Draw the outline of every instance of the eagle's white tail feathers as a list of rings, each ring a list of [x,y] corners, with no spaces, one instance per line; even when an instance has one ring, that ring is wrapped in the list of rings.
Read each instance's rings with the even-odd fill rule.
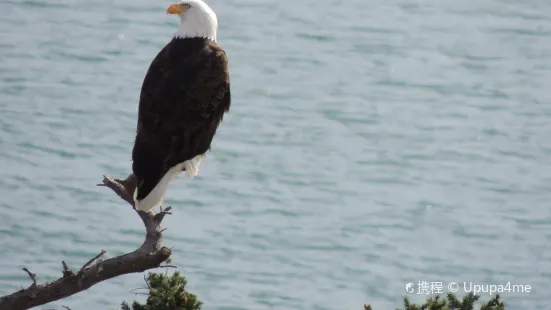
[[[192,159],[184,162],[183,164],[187,174],[188,178],[192,179],[193,178],[198,175],[200,163],[201,165],[202,155],[198,155]]]
[[[179,174],[181,173],[183,168],[185,168],[187,176],[191,179],[197,175],[199,171],[199,167],[203,156],[199,155],[190,160],[186,161],[171,168],[161,179],[152,191],[142,200],[137,200],[137,188],[134,194],[134,198],[136,210],[144,211],[146,212],[162,204],[170,182]]]

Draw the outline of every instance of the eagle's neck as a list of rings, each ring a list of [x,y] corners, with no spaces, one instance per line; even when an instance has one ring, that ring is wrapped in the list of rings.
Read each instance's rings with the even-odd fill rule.
[[[184,17],[181,17],[181,23],[179,27],[176,31],[174,35],[175,38],[204,38],[216,41],[218,24],[215,15],[201,14],[185,14]]]

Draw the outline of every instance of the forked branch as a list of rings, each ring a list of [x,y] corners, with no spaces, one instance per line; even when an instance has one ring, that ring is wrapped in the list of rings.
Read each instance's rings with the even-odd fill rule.
[[[28,309],[68,297],[85,290],[100,282],[125,274],[141,272],[158,267],[170,257],[171,251],[167,248],[162,246],[162,232],[161,223],[165,215],[170,213],[170,207],[158,213],[137,211],[146,228],[146,238],[142,245],[134,251],[123,255],[100,261],[106,251],[102,251],[83,265],[77,273],[71,271],[65,261],[62,262],[62,277],[54,281],[38,285],[36,275],[26,268],[22,269],[27,272],[33,282],[29,287],[20,290],[12,294],[0,297],[0,310],[19,310]],[[133,194],[136,187],[136,179],[132,173],[126,180],[120,180],[104,176],[103,183],[97,185],[107,187],[111,189],[124,200],[133,206]]]

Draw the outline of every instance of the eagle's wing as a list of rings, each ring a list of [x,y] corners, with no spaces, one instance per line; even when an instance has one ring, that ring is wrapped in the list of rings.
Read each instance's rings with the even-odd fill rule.
[[[181,41],[173,40],[159,53],[152,63],[144,80],[140,100],[136,138],[133,151],[133,171],[138,180],[138,190],[137,199],[140,200],[147,196],[167,171],[174,166],[207,152],[224,113],[229,111],[231,99],[227,55],[214,41],[200,42],[184,45]]]

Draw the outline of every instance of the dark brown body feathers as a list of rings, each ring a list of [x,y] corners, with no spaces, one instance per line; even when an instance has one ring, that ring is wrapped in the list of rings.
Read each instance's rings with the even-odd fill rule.
[[[227,57],[224,51],[212,40],[201,38],[188,38],[184,39],[174,38],[159,53],[152,62],[143,82],[140,99],[136,137],[132,154],[133,164],[133,172],[138,180],[137,200],[141,200],[146,197],[169,169],[178,164],[207,152],[225,112],[229,111],[231,99]]]

